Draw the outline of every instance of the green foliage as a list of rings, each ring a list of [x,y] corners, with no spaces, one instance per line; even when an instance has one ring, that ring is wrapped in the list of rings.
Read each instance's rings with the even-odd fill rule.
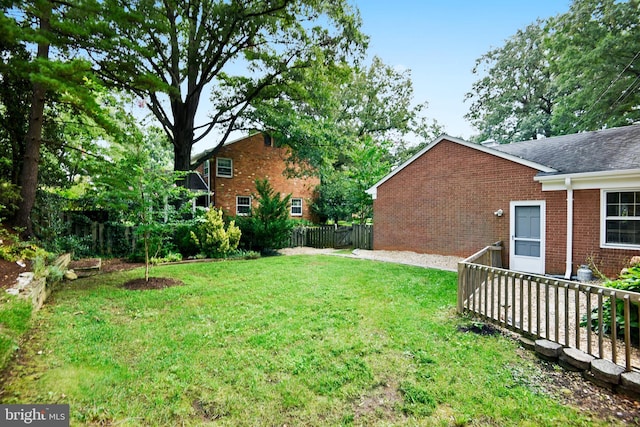
[[[75,42],[94,53],[100,73],[113,84],[147,100],[151,111],[171,137],[174,150],[174,170],[189,170],[192,145],[216,127],[225,135],[236,128],[242,128],[242,118],[252,103],[259,104],[261,99],[278,97],[291,80],[291,73],[308,66],[320,54],[330,63],[360,52],[367,39],[360,31],[360,19],[347,0],[324,1],[300,0],[275,3],[263,0],[248,3],[207,0],[196,2],[131,2],[124,7],[119,0],[88,1],[82,9],[71,10],[68,16],[84,31],[75,37]],[[204,88],[212,89],[209,120],[204,124],[195,123],[200,100],[206,96]]]
[[[21,198],[20,195],[20,191],[19,187],[15,185],[8,182],[4,182],[0,177],[0,224],[4,218],[11,217],[18,207],[18,203]]]
[[[196,227],[195,231],[191,231],[191,238],[194,243],[202,254],[210,258],[224,258],[237,249],[240,240],[241,234],[240,228],[236,226],[233,220],[226,227],[223,217],[223,213],[221,209],[212,208],[208,211]]]
[[[423,115],[427,103],[414,104],[410,70],[400,71],[384,63],[376,56],[368,67],[351,67],[346,64],[338,64],[329,68],[322,65],[297,71],[296,83],[288,87],[287,96],[263,102],[255,108],[254,116],[269,129],[275,129],[276,140],[291,147],[291,174],[315,173],[320,175],[319,199],[313,209],[323,219],[350,219],[353,214],[362,219],[370,216],[372,201],[366,190],[391,170],[392,165],[404,159],[394,158],[396,154],[401,155],[414,140],[427,141],[442,133],[442,128],[434,121],[430,121]]]
[[[492,50],[477,59],[472,73],[485,76],[473,84],[472,91],[466,94],[466,100],[472,101],[469,113],[465,116],[481,132],[477,139],[481,141],[492,139],[501,143],[532,139],[536,139],[539,135],[552,137],[551,121],[552,110],[556,96],[554,92],[544,44],[544,25],[539,21],[521,30],[507,40],[503,46]]]
[[[574,0],[568,12],[545,21],[536,21],[507,40],[503,46],[488,52],[477,60],[473,72],[482,76],[465,97],[472,102],[467,118],[480,130],[479,141],[493,139],[502,143],[616,127],[636,123],[640,118],[640,94],[637,70],[640,65],[640,26],[637,1],[595,0]]]
[[[43,266],[47,260],[51,258],[52,254],[32,242],[21,241],[17,235],[9,232],[0,226],[0,258],[8,261],[15,262],[19,260],[38,260]]]
[[[624,1],[610,0],[574,0],[569,11],[550,20],[545,46],[549,52],[550,69],[554,76],[553,83],[557,93],[552,120],[553,127],[558,134],[575,133],[581,131],[616,127],[636,123],[640,120],[640,82],[637,71],[640,66],[640,35],[639,4],[637,0]]]
[[[257,202],[257,207],[251,211],[249,216],[237,218],[238,226],[242,229],[243,244],[246,248],[266,253],[287,246],[294,223],[289,218],[289,206],[291,195],[281,196],[280,192],[275,192],[268,180],[255,180],[256,192],[253,197]]]
[[[622,272],[618,280],[605,282],[604,286],[616,289],[632,292],[640,292],[640,262]],[[629,315],[631,331],[631,341],[637,345],[640,343],[640,326],[638,304],[630,301],[630,311]],[[619,337],[624,337],[625,319],[624,314],[624,300],[618,298],[615,300],[616,312],[616,335]],[[611,299],[607,299],[603,304],[603,322],[602,327],[603,333],[608,335],[612,333],[611,323],[612,317],[612,312]],[[596,307],[591,313],[591,325],[587,325],[587,319],[586,315],[582,317],[580,326],[588,326],[595,331],[599,331],[598,310]]]

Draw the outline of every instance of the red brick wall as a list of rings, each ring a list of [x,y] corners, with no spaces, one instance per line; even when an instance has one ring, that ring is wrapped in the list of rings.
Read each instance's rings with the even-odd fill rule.
[[[566,215],[566,192],[542,192],[541,185],[533,180],[537,170],[445,140],[435,146],[378,188],[377,198],[374,202],[374,249],[403,250],[465,257],[496,241],[502,241],[504,245],[503,262],[507,267],[510,238],[510,201],[546,200],[546,269],[548,273],[561,274],[565,271]],[[500,208],[505,214],[500,218],[493,214]]]
[[[250,196],[256,192],[254,183],[256,179],[268,179],[274,190],[282,195],[291,194],[293,198],[303,198],[303,214],[302,218],[311,220],[310,204],[314,196],[315,189],[319,183],[319,179],[314,177],[308,178],[287,178],[284,173],[286,167],[287,149],[273,146],[265,146],[262,134],[256,134],[245,139],[223,147],[216,155],[220,158],[229,158],[233,160],[233,178],[216,177],[216,161],[214,157],[210,161],[210,173],[211,187],[214,192],[212,199],[216,207],[221,207],[228,215],[236,215],[236,196]],[[201,174],[203,165],[198,168]]]

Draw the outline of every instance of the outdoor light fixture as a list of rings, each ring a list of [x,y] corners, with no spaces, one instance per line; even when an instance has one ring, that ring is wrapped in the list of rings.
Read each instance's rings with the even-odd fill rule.
[[[498,218],[499,217],[503,216],[503,212],[504,213],[502,209],[498,209],[498,210],[494,212],[494,216],[495,214]]]

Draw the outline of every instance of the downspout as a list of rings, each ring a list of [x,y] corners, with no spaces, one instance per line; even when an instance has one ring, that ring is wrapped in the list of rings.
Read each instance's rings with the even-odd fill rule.
[[[571,278],[572,268],[573,246],[573,191],[571,179],[572,178],[568,177],[565,180],[565,185],[567,193],[567,206],[566,241],[566,269],[564,278],[568,280]]]

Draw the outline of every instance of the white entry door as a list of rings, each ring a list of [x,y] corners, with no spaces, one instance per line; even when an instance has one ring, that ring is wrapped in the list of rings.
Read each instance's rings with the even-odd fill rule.
[[[511,202],[510,209],[510,229],[511,233],[510,256],[510,269],[529,273],[544,274],[545,270],[545,201],[523,201],[521,202]]]

